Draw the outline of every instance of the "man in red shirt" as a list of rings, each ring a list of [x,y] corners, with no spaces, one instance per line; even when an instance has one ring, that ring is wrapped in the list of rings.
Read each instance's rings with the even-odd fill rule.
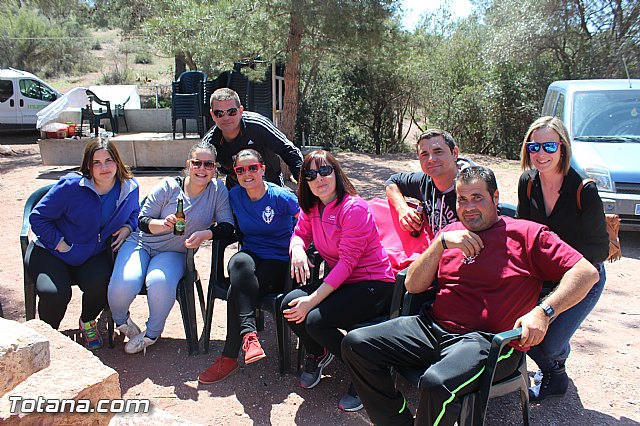
[[[409,267],[406,283],[407,291],[417,294],[428,289],[437,277],[439,288],[433,306],[423,306],[420,315],[404,317],[350,332],[342,343],[342,353],[356,389],[374,425],[414,425],[414,419],[403,396],[395,387],[389,368],[395,366],[427,368],[419,383],[421,395],[415,425],[453,425],[459,416],[461,397],[478,389],[480,375],[494,334],[518,327],[523,329],[521,340],[505,350],[496,369],[496,380],[509,375],[516,369],[523,351],[541,342],[552,317],[568,309],[580,301],[599,278],[596,269],[575,250],[541,224],[499,216],[497,212],[499,194],[494,174],[487,168],[474,166],[462,170],[456,179],[457,213],[460,221],[449,224],[438,233],[427,250]],[[561,281],[555,291],[538,305],[538,298],[544,280]]]

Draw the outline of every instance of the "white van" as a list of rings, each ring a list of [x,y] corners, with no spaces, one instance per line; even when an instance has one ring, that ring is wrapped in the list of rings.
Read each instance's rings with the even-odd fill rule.
[[[37,118],[36,114],[41,110],[62,95],[50,86],[34,75],[24,71],[9,68],[7,69],[0,69],[0,129],[35,129]]]
[[[618,80],[586,80],[556,81],[549,85],[541,115],[554,115],[562,119],[569,132],[572,150],[572,165],[582,176],[593,178],[596,182],[606,213],[617,213],[621,219],[621,230],[640,231],[640,116],[640,79]]]

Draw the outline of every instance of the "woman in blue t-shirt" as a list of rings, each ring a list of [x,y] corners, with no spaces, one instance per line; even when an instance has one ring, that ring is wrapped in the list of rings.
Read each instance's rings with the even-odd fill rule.
[[[266,356],[257,338],[255,314],[260,297],[265,294],[282,290],[284,282],[287,278],[289,257],[288,251],[294,220],[299,210],[297,197],[287,189],[265,181],[265,167],[261,156],[256,150],[246,149],[239,152],[234,159],[234,170],[240,184],[231,189],[229,195],[231,205],[236,218],[237,228],[243,248],[230,259],[228,267],[230,282],[227,299],[227,333],[225,345],[221,356],[215,360],[209,368],[199,375],[198,380],[205,384],[215,383],[227,377],[237,369],[237,358],[241,346],[245,354],[245,365],[257,361]]]

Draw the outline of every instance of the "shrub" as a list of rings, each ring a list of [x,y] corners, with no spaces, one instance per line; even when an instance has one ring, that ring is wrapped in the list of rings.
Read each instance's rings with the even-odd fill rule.
[[[150,53],[146,52],[137,52],[134,58],[134,62],[137,64],[152,64],[153,62]]]

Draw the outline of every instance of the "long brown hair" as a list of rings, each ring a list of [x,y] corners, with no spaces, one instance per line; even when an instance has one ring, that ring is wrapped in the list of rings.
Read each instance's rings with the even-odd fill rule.
[[[116,164],[117,168],[116,175],[121,182],[125,180],[134,177],[129,167],[123,163],[122,159],[115,145],[106,137],[100,136],[100,137],[88,143],[84,150],[80,171],[85,178],[93,178],[91,171],[93,159],[95,152],[101,149],[103,149],[107,151]]]
[[[311,208],[321,200],[311,191],[308,181],[304,177],[306,172],[310,170],[312,165],[319,166],[325,163],[331,165],[335,171],[337,202],[340,203],[344,198],[345,194],[353,195],[357,195],[357,191],[344,172],[339,163],[331,153],[323,150],[314,150],[305,156],[298,178],[299,183],[297,193],[300,207],[305,213],[309,213]]]

